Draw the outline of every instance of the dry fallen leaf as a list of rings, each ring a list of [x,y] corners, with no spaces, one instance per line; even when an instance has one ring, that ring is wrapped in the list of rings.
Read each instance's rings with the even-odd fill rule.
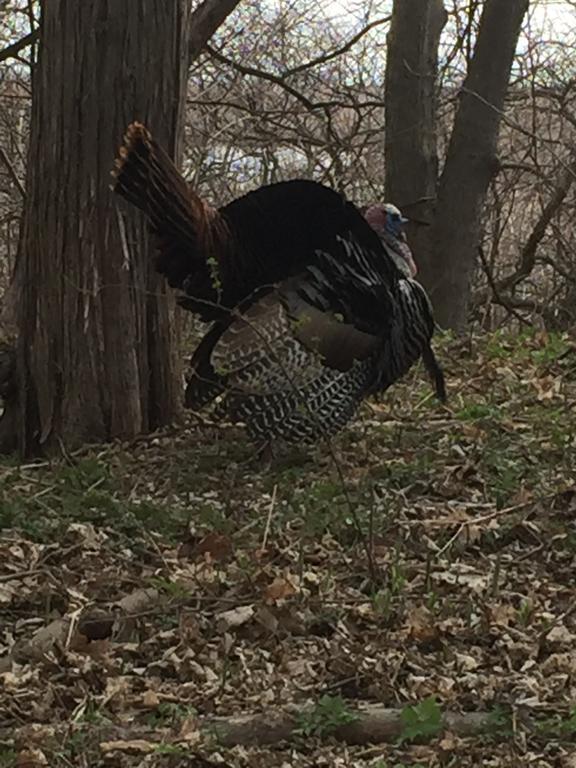
[[[419,643],[423,644],[433,642],[438,636],[438,629],[433,616],[429,610],[424,606],[416,606],[408,614],[405,626],[409,636]]]
[[[297,589],[291,581],[286,578],[277,576],[270,585],[265,588],[263,597],[266,602],[273,602],[285,599],[290,597],[297,593]]]
[[[116,751],[140,754],[145,754],[150,753],[156,750],[159,744],[143,740],[119,740],[117,741],[101,742],[99,746],[101,750],[105,754]]]
[[[48,760],[42,750],[34,748],[28,748],[30,749],[25,749],[19,752],[16,759],[15,768],[39,768],[49,765]]]
[[[241,626],[251,620],[255,611],[254,606],[250,605],[240,606],[222,613],[218,617],[217,626],[219,633],[224,633],[230,630]]]
[[[279,624],[278,620],[270,610],[265,606],[260,606],[257,611],[255,617],[259,624],[271,633],[276,633]]]
[[[191,550],[187,555],[190,559],[195,560],[202,558],[215,562],[226,562],[233,556],[233,545],[232,540],[228,536],[215,532],[210,532],[195,546]]]
[[[201,740],[202,736],[199,725],[199,721],[196,715],[188,715],[182,722],[179,732],[179,739],[185,740],[187,742],[193,744],[197,743]]]
[[[160,700],[158,696],[153,690],[148,690],[143,693],[142,698],[142,706],[148,709],[152,709],[156,708],[159,704]]]
[[[562,624],[558,624],[550,629],[546,634],[546,641],[550,644],[562,646],[566,646],[573,649],[576,638],[576,636],[572,633]]]

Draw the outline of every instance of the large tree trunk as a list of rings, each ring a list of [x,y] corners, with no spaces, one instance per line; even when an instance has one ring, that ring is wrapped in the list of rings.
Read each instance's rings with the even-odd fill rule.
[[[439,41],[447,16],[442,0],[394,0],[391,28],[387,39],[387,59],[385,85],[385,135],[386,199],[398,205],[407,216],[420,221],[431,222],[434,215],[437,190],[438,169],[436,102]],[[428,232],[421,226],[409,226],[410,242],[422,271],[431,259]]]
[[[431,295],[439,325],[461,331],[465,325],[470,291],[470,281],[475,262],[480,236],[481,214],[490,180],[498,169],[497,142],[512,63],[523,19],[528,7],[528,0],[486,0],[473,57],[462,91],[448,149],[446,162],[439,185],[435,220],[429,233],[434,259],[423,264],[422,279]]]
[[[153,274],[148,236],[142,218],[119,207],[109,188],[111,165],[127,123],[137,118],[150,126],[160,142],[178,156],[178,132],[185,89],[190,0],[81,0],[46,0],[42,5],[41,42],[34,82],[28,181],[18,264],[19,308],[18,376],[20,407],[20,444],[25,454],[61,441],[70,446],[85,441],[131,436],[165,423],[174,415],[178,400],[170,324],[170,305],[161,281]]]

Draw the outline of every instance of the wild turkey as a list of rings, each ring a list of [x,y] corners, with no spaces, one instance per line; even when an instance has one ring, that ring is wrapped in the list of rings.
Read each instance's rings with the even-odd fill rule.
[[[215,210],[197,196],[141,123],[130,124],[114,172],[114,191],[145,212],[158,243],[157,269],[172,287],[183,291],[178,303],[212,325],[193,354],[185,401],[187,406],[198,411],[223,393],[222,409],[232,420],[245,422],[252,438],[281,438],[290,442],[312,442],[343,427],[366,396],[386,390],[422,356],[441,400],[445,398],[443,374],[429,345],[434,326],[430,304],[423,288],[411,278],[416,269],[402,229],[405,220],[394,206],[371,205],[363,214],[340,194],[313,181],[295,180],[262,187]]]

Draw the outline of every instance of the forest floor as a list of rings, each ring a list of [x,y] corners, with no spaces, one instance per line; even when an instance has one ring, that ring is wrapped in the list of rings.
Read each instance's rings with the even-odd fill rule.
[[[50,462],[0,463],[0,766],[154,766],[279,766],[370,766],[378,768],[509,766],[576,767],[576,341],[569,337],[537,335],[446,342],[439,351],[450,383],[448,407],[436,403],[420,370],[363,410],[358,420],[328,446],[278,457],[264,467],[240,429],[191,424],[133,442],[88,448]],[[396,709],[395,736],[386,744],[349,736],[368,704]],[[444,713],[484,713],[483,727],[475,734],[442,725]],[[261,714],[264,722],[230,731],[214,718]],[[287,741],[273,744],[277,712],[292,712]]]

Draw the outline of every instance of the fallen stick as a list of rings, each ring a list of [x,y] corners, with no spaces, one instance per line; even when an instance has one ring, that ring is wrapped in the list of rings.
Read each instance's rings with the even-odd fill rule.
[[[152,752],[161,745],[173,744],[182,747],[189,746],[191,756],[201,750],[204,738],[211,744],[229,748],[235,746],[260,747],[299,742],[320,737],[302,735],[298,730],[299,714],[314,711],[309,707],[298,708],[292,705],[282,710],[275,710],[249,715],[199,718],[196,722],[189,723],[181,733],[170,736],[168,730],[134,726],[130,727],[105,725],[96,729],[89,724],[91,735],[100,742],[103,751],[130,752],[136,747],[142,752]],[[322,739],[335,739],[349,745],[369,745],[395,741],[401,736],[405,728],[402,718],[402,710],[385,708],[381,706],[364,704],[354,711],[358,718],[355,722],[343,725],[324,735]],[[493,716],[487,712],[454,713],[448,711],[442,715],[441,725],[438,736],[447,731],[457,736],[468,737],[495,730]],[[31,743],[31,733],[35,733],[34,744],[42,747],[44,738],[35,726],[25,725],[15,729],[0,729],[0,741],[4,738],[17,745],[27,745]],[[58,732],[69,733],[69,722],[50,726],[46,738],[51,740]]]
[[[202,720],[199,725],[200,731],[212,734],[218,744],[225,747],[240,746],[263,746],[292,741],[299,736],[298,728],[301,716],[306,709],[291,708],[284,711],[262,713],[254,715],[241,715],[229,717],[213,717]],[[356,721],[339,726],[329,733],[331,737],[351,745],[388,742],[398,739],[405,729],[401,710],[385,708],[377,705],[364,705],[357,710],[352,710],[357,717]],[[461,713],[446,712],[442,715],[441,728],[438,732],[449,731],[460,736],[471,736],[485,731],[493,725],[493,718],[487,712]]]

